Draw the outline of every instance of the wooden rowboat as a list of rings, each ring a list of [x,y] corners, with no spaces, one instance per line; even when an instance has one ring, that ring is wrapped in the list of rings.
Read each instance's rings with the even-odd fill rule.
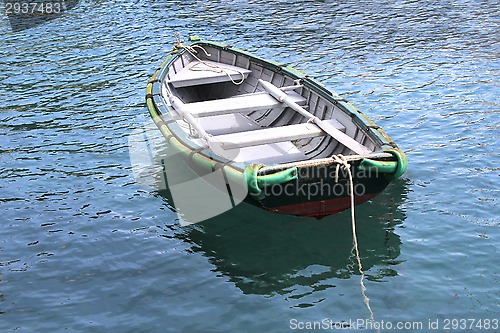
[[[171,147],[182,153],[189,165],[203,173],[221,170],[227,183],[235,181],[248,189],[246,200],[274,212],[293,215],[321,217],[342,211],[350,207],[350,193],[354,194],[355,204],[369,200],[382,191],[391,181],[404,173],[407,166],[406,156],[386,134],[349,102],[302,73],[288,66],[260,58],[240,49],[220,43],[201,40],[197,37],[190,37],[191,44],[186,46],[179,42],[168,57],[156,71],[147,86],[146,103],[151,116]]]

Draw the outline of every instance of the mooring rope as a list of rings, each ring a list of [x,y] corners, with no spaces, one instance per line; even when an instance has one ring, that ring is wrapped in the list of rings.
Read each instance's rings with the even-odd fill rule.
[[[194,65],[194,66],[190,67],[190,70],[197,71],[210,71],[218,73],[223,73],[227,75],[233,84],[240,85],[244,82],[245,78],[245,74],[237,69],[231,70],[241,75],[241,79],[239,81],[235,81],[231,76],[228,70],[214,63],[209,63],[199,58],[196,54],[198,53],[195,48],[201,49],[205,54],[207,56],[211,56],[202,46],[196,45],[184,45],[181,41],[179,32],[175,35],[177,43],[174,47],[174,50],[178,49],[183,48],[200,63]],[[197,65],[202,64],[212,69],[195,69],[195,66],[199,66]]]
[[[350,165],[347,160],[346,157],[341,154],[336,155],[331,156],[337,164],[336,169],[335,178],[335,182],[338,182],[338,177],[339,171],[341,167],[346,170],[349,178],[350,195],[351,217],[351,221],[353,241],[353,247],[354,249],[359,271],[361,275],[360,282],[361,289],[363,300],[370,314],[370,320],[374,322],[374,315],[369,303],[369,298],[365,295],[366,288],[363,282],[365,275],[363,270],[359,253],[357,237],[356,229],[355,212],[355,206],[354,187],[352,173],[350,169]]]

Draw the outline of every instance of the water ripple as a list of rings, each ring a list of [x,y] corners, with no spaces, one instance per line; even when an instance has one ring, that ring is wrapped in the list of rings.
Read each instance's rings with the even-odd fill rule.
[[[496,287],[500,281],[494,257],[498,254],[499,114],[499,32],[498,5],[493,1],[362,1],[198,1],[133,1],[115,2],[86,1],[55,21],[13,34],[4,19],[0,23],[0,205],[4,224],[0,242],[0,329],[44,332],[109,330],[163,332],[230,331],[243,326],[248,332],[287,331],[290,318],[305,320],[331,319],[340,322],[367,316],[352,261],[348,216],[343,214],[319,222],[265,214],[251,207],[242,207],[207,225],[181,228],[168,196],[138,187],[133,179],[128,152],[128,135],[149,120],[144,107],[144,89],[148,79],[171,48],[174,33],[193,34],[233,44],[265,57],[295,66],[349,99],[387,132],[408,154],[410,162],[405,178],[357,210],[360,244],[367,275],[366,288],[377,320],[424,320],[448,317],[498,317],[500,306]]]

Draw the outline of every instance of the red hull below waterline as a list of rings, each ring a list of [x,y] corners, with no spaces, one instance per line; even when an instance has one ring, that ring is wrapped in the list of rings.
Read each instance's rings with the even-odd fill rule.
[[[327,200],[315,201],[299,203],[295,204],[269,208],[266,207],[266,210],[278,213],[299,216],[322,218],[326,216],[338,213],[347,209],[351,208],[351,201],[350,197],[344,197]],[[378,193],[356,196],[355,203],[357,205],[375,197]]]

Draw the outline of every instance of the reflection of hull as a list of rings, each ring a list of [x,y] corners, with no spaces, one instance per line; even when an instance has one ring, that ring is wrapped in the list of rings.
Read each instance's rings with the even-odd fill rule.
[[[181,238],[192,245],[193,251],[202,253],[216,266],[216,270],[226,276],[246,294],[260,294],[264,295],[293,293],[289,288],[298,285],[306,286],[317,291],[333,287],[327,279],[346,278],[359,274],[353,250],[352,233],[349,214],[340,214],[311,223],[309,218],[270,214],[255,207],[243,203],[219,216],[212,218],[182,234]],[[400,202],[393,202],[393,198],[403,198],[401,181],[396,181],[383,194],[356,211],[357,223],[357,233],[362,264],[368,278],[378,279],[387,276],[398,275],[395,270],[400,252],[400,238],[392,229],[406,218],[404,212],[399,209]],[[168,188],[160,193],[172,204]],[[378,266],[377,270],[369,271]],[[300,298],[301,294],[294,297]]]

